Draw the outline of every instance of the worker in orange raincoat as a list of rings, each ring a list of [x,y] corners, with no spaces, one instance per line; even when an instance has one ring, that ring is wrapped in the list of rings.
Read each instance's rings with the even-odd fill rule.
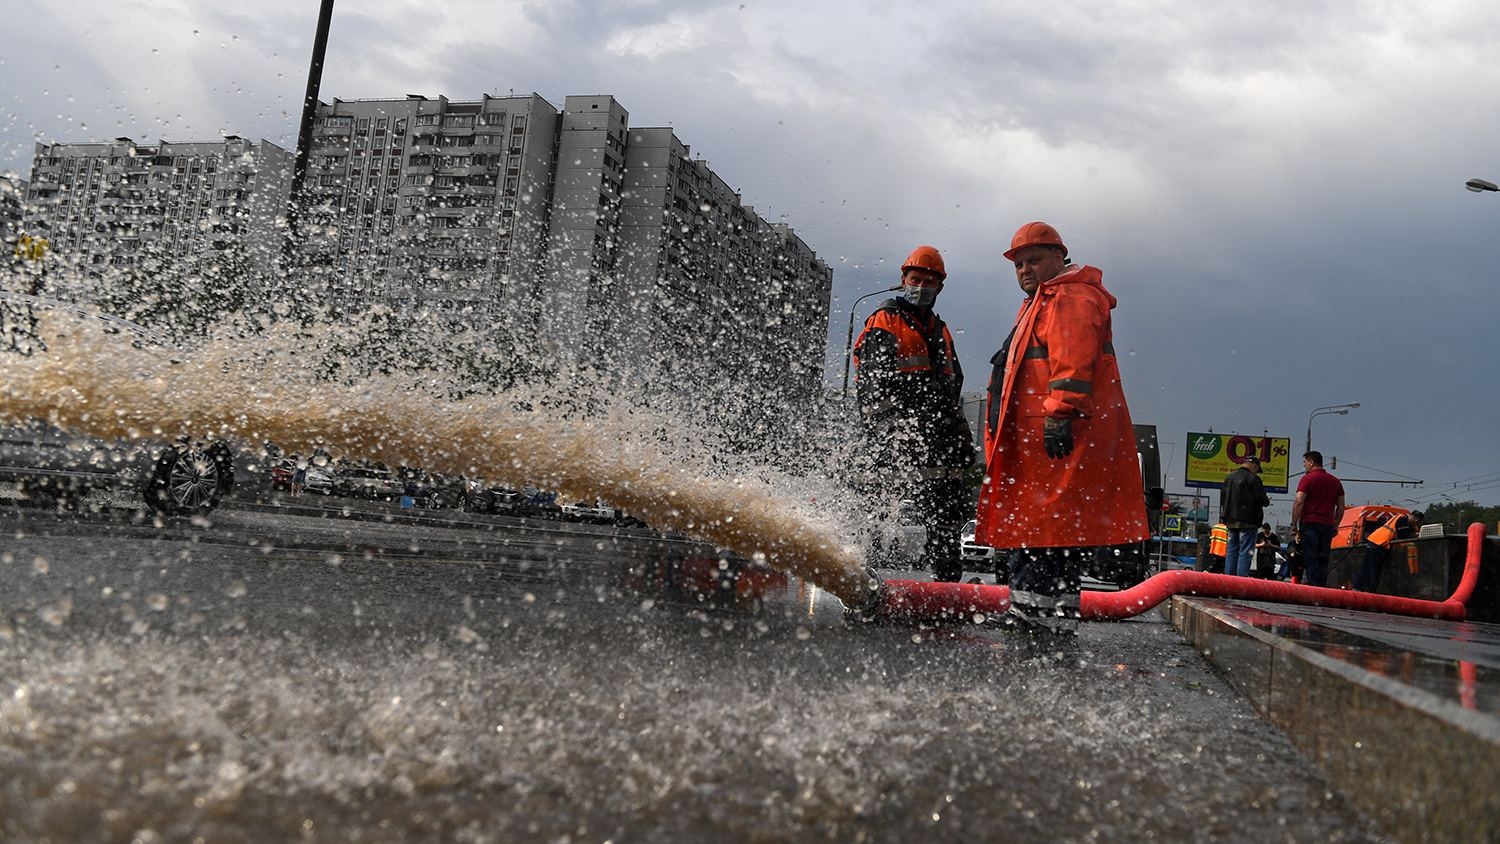
[[[1124,396],[1112,338],[1111,312],[1117,301],[1103,286],[1099,268],[1070,264],[1066,245],[1054,227],[1035,221],[1019,228],[1004,256],[1013,263],[1025,299],[1011,333],[993,359],[985,428],[986,473],[978,504],[976,541],[1001,549],[1011,549],[1010,612],[1018,624],[1031,631],[1072,634],[1078,625],[1082,565],[1098,547],[1143,541],[1149,536],[1134,431]]]

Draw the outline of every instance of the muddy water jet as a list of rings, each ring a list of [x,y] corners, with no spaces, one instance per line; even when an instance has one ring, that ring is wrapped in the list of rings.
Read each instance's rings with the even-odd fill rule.
[[[723,479],[639,432],[661,429],[660,420],[643,425],[643,414],[614,410],[577,420],[525,408],[515,397],[485,396],[449,402],[408,381],[379,377],[357,386],[314,382],[298,367],[273,361],[295,359],[295,348],[256,356],[260,363],[249,363],[245,339],[214,339],[168,356],[69,316],[48,314],[40,327],[48,347],[44,354],[0,356],[0,423],[15,424],[39,417],[63,429],[105,439],[188,435],[226,437],[250,444],[273,442],[290,449],[322,448],[330,452],[456,475],[478,473],[511,486],[535,485],[575,499],[599,495],[657,527],[681,532],[750,556],[763,554],[769,564],[801,577],[850,603],[863,599],[870,582],[857,557],[830,526],[817,523],[751,477]]]

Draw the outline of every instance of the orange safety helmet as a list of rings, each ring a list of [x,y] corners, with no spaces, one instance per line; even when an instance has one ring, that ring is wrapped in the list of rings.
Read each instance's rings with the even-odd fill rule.
[[[941,280],[946,280],[946,273],[943,260],[938,250],[930,245],[920,245],[904,261],[901,268],[903,274],[911,268],[919,268],[928,270],[937,274]]]
[[[1053,246],[1061,249],[1064,259],[1068,254],[1068,250],[1056,228],[1044,222],[1036,221],[1025,224],[1017,230],[1012,239],[1010,249],[1002,254],[1008,260],[1013,261],[1017,252],[1022,249],[1031,246]]]

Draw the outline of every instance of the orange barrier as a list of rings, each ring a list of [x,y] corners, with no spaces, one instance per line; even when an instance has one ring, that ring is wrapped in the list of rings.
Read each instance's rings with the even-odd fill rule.
[[[1119,620],[1139,615],[1175,595],[1244,599],[1290,604],[1328,607],[1451,620],[1465,620],[1468,602],[1477,583],[1485,536],[1485,525],[1476,522],[1468,528],[1464,571],[1458,587],[1446,601],[1435,601],[1186,570],[1162,572],[1129,589],[1113,592],[1082,592],[1080,614],[1086,620]],[[1008,586],[899,580],[889,580],[882,585],[883,596],[873,615],[878,619],[917,621],[982,621],[984,617],[1004,613],[1010,605]]]

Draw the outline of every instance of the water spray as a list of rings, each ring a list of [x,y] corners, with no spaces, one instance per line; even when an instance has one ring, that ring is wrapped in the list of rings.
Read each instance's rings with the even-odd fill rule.
[[[832,527],[820,524],[752,478],[719,476],[667,452],[651,436],[632,436],[642,422],[623,412],[565,420],[505,396],[473,396],[457,401],[441,399],[394,378],[374,378],[356,385],[312,381],[295,363],[307,360],[296,346],[256,349],[261,363],[249,364],[243,340],[216,340],[166,355],[125,335],[106,333],[97,321],[47,313],[42,324],[47,352],[0,357],[0,424],[21,424],[39,418],[61,429],[102,439],[170,439],[182,434],[229,439],[257,449],[263,441],[309,452],[314,449],[454,475],[479,475],[514,487],[535,486],[576,498],[602,497],[660,530],[674,530],[757,559],[810,582],[853,606],[867,601],[875,582]]]

